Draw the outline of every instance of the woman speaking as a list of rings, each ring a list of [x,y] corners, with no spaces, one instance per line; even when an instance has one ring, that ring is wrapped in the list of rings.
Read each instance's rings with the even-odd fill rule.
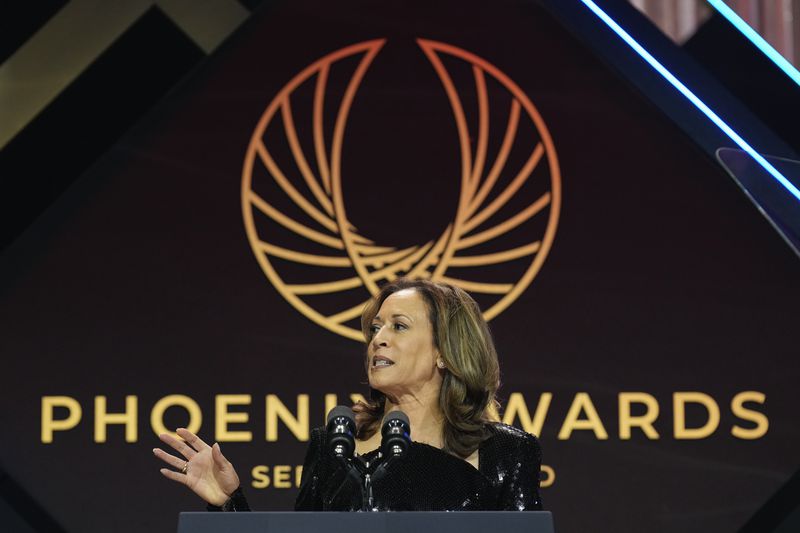
[[[541,510],[539,492],[540,448],[536,437],[515,428],[491,420],[499,381],[498,359],[489,330],[475,301],[466,292],[454,286],[422,280],[401,279],[383,287],[363,311],[361,322],[367,345],[365,362],[371,393],[370,401],[352,406],[355,417],[355,451],[363,476],[369,476],[370,511]],[[177,429],[183,442],[163,433],[159,438],[183,456],[184,460],[156,448],[153,453],[175,469],[161,468],[162,475],[189,487],[209,504],[209,510],[249,511],[236,471],[222,454],[217,443],[211,447],[186,429]],[[329,432],[323,427],[312,431],[295,508],[300,511],[344,511],[364,509],[364,486],[347,471],[347,464],[329,450]],[[406,414],[414,438],[401,457],[388,463],[381,452],[383,418],[399,410]]]

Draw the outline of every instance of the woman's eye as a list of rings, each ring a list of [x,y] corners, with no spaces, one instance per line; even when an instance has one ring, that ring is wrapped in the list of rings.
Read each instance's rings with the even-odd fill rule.
[[[380,330],[380,325],[376,324],[372,324],[369,329],[370,333],[374,335],[375,334]]]
[[[401,323],[395,323],[393,328],[399,331],[402,331],[407,329],[407,327],[405,324]]]

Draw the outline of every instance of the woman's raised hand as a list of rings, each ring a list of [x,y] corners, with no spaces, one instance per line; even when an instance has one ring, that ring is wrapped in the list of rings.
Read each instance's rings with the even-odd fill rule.
[[[223,456],[217,443],[211,446],[189,431],[183,428],[178,428],[177,433],[184,441],[179,440],[168,434],[159,435],[160,439],[182,455],[186,460],[181,459],[158,448],[153,449],[153,454],[178,471],[165,468],[160,470],[165,477],[185,485],[207,502],[213,505],[222,506],[240,485],[239,478],[232,464]]]

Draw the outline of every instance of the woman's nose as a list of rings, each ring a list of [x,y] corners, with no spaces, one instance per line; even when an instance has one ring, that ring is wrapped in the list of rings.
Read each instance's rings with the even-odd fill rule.
[[[374,346],[386,346],[388,337],[386,333],[385,334],[386,327],[382,325],[378,330],[373,337],[372,340]]]

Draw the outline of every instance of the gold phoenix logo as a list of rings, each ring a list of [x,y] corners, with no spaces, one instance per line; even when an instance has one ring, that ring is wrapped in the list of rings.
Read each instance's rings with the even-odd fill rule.
[[[386,40],[380,39],[355,44],[330,53],[301,71],[277,94],[261,117],[250,140],[245,159],[242,183],[242,207],[246,231],[254,254],[267,277],[289,303],[314,322],[345,337],[363,342],[362,332],[355,323],[370,297],[379,291],[379,282],[404,276],[447,282],[494,300],[483,311],[487,321],[501,313],[529,286],[544,262],[553,241],[560,212],[561,191],[559,165],[550,134],[533,103],[509,77],[484,59],[452,45],[418,38],[417,42],[436,72],[446,92],[456,122],[461,160],[460,191],[455,218],[436,240],[402,249],[379,245],[360,233],[348,220],[342,190],[342,147],[349,112],[362,79]],[[478,104],[477,136],[474,153],[467,118],[459,92],[441,58],[448,56],[471,64]],[[332,65],[343,59],[362,56],[350,79],[338,107],[330,143],[325,139],[324,118],[327,84]],[[490,167],[488,163],[489,103],[487,76],[510,93],[510,109],[501,142]],[[311,123],[315,173],[300,142],[291,105],[291,95],[301,85],[314,81]],[[267,146],[266,131],[278,113],[283,126],[283,137],[305,185],[302,193],[287,177]],[[525,162],[501,188],[498,183],[526,115],[539,138],[532,137]],[[544,191],[512,215],[497,221],[510,201],[545,159]],[[295,208],[292,217],[255,192],[256,181],[271,178]],[[515,281],[485,282],[487,266],[525,260],[525,268]],[[508,235],[515,229],[548,211],[546,221],[537,225],[535,232],[514,232],[518,243],[507,245]],[[469,249],[503,237],[503,250],[469,255]],[[314,298],[335,293],[338,307],[335,311],[321,311],[323,304],[314,305]],[[319,250],[321,245],[327,253],[310,253],[308,249]],[[338,299],[346,293],[350,302]]]

